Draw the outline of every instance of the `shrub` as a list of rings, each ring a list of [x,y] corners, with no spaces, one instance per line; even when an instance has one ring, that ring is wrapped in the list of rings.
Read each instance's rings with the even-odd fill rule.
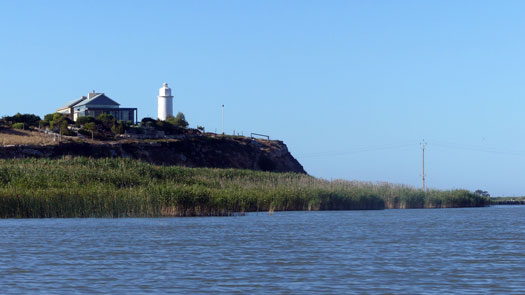
[[[68,125],[69,125],[67,121],[65,120],[64,120],[60,122],[59,128],[60,134],[67,136],[76,136],[76,133],[68,129]]]
[[[53,114],[49,114],[44,117],[44,121],[49,122],[49,125],[52,130],[56,131],[60,131],[60,129],[63,125],[63,121],[67,125],[71,123],[71,120],[64,115],[59,113],[55,113]]]
[[[177,117],[169,116],[166,118],[166,122],[167,122],[177,127],[185,128],[190,124],[186,121],[185,116],[182,112],[177,112],[179,113],[175,116]]]
[[[12,128],[17,129],[25,129],[25,124],[23,123],[14,123],[12,126]]]
[[[84,129],[91,132],[92,131],[97,131],[97,126],[95,122],[89,122],[84,124],[83,125],[83,129]]]
[[[148,117],[146,117],[141,120],[141,124],[142,126],[151,127],[155,127],[156,125],[156,120],[152,118]]]
[[[113,116],[109,114],[103,113],[97,117],[97,119],[103,127],[106,130],[110,131],[112,127],[116,124],[116,120]]]
[[[39,116],[32,114],[23,114],[17,113],[16,115],[9,117],[10,116],[4,117],[4,121],[11,122],[11,124],[19,123],[23,123],[26,128],[32,126],[32,127],[36,127],[38,126],[41,119]]]
[[[122,121],[120,121],[114,125],[111,129],[111,131],[115,134],[124,134],[125,132],[129,127],[126,122]]]
[[[95,122],[95,118],[88,116],[84,116],[82,117],[78,117],[76,122],[75,123],[76,126],[79,127],[80,127],[87,123]]]

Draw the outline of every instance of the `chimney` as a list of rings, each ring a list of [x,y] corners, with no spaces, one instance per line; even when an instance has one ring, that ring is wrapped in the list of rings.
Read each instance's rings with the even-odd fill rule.
[[[99,94],[100,93],[96,93],[94,89],[92,92],[93,93],[88,93],[88,97],[86,98],[90,99]]]

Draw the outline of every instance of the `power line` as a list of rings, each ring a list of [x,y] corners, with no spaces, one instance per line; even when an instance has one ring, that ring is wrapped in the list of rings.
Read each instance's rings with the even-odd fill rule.
[[[336,151],[316,152],[301,154],[298,155],[298,157],[304,158],[325,157],[342,156],[355,154],[374,151],[395,150],[409,147],[413,147],[416,145],[413,143],[409,144],[395,145],[377,146],[363,147],[350,149],[342,151]]]
[[[494,148],[484,146],[480,146],[460,144],[440,142],[434,141],[430,141],[429,144],[436,147],[457,150],[473,151],[494,154],[506,155],[517,156],[525,156],[525,150],[505,150]]]

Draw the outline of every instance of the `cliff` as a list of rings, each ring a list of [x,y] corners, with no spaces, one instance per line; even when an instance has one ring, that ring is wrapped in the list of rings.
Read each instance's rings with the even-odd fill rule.
[[[162,140],[132,140],[107,143],[89,143],[85,141],[70,142],[52,145],[26,145],[0,146],[0,158],[25,158],[29,157],[42,158],[60,158],[64,156],[80,156],[96,158],[113,158],[118,157],[138,159],[147,162],[160,165],[174,165],[192,167],[234,168],[278,172],[287,172],[306,173],[302,166],[291,154],[285,144],[281,141],[258,140],[244,137],[218,136],[206,136],[188,136],[180,139]]]

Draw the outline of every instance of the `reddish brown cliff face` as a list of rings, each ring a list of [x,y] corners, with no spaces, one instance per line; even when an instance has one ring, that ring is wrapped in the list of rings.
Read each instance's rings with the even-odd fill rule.
[[[176,165],[192,167],[235,168],[279,172],[287,172],[306,173],[302,166],[291,154],[284,143],[280,141],[256,140],[243,137],[223,137],[197,136],[174,140],[139,141],[99,144],[94,144],[74,142],[57,145],[40,146],[26,145],[0,147],[0,158],[46,157],[51,158],[58,158],[64,156],[80,156],[97,158],[114,157],[121,157],[137,159],[160,165]]]

